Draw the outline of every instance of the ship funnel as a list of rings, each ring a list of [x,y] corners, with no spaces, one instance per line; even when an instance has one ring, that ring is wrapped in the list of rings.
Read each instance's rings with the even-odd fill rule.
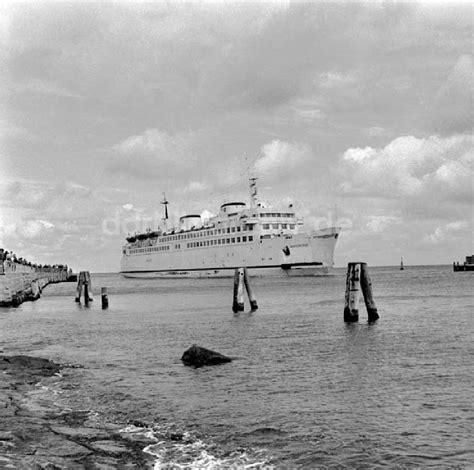
[[[245,203],[241,202],[231,202],[229,203],[225,203],[221,205],[220,210],[220,214],[221,216],[228,215],[233,215],[236,213],[240,212],[245,209]]]
[[[200,228],[202,225],[201,219],[200,215],[192,214],[194,215],[185,215],[179,218],[180,226],[180,230],[185,230],[187,231],[192,229],[193,228]]]

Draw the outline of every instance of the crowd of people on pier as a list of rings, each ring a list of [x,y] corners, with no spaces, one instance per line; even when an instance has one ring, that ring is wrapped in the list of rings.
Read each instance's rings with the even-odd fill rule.
[[[54,265],[45,264],[44,265],[33,263],[29,261],[22,257],[17,258],[16,254],[11,251],[8,251],[0,247],[0,274],[5,274],[6,271],[16,271],[18,266],[24,266],[29,267],[36,272],[53,272],[68,271],[72,272],[67,265],[58,264]]]

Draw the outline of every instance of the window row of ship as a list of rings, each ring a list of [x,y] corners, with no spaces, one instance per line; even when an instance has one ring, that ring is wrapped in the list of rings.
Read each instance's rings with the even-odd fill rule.
[[[269,217],[273,217],[271,218],[278,217],[291,218],[295,217],[295,214],[293,213],[260,213],[260,217],[262,218]]]
[[[186,244],[186,248],[190,248],[212,246],[229,244],[253,242],[253,236],[249,236],[235,237],[226,238],[222,238],[192,242],[189,242]],[[170,244],[165,246],[161,246],[141,248],[137,248],[129,250],[129,254],[144,254],[153,252],[168,251],[170,250]],[[175,244],[173,249],[181,249],[181,244]]]
[[[202,230],[194,232],[190,232],[183,234],[160,237],[157,241],[164,243],[172,241],[177,241],[184,240],[192,238],[196,238],[219,235],[228,233],[227,234],[244,231],[253,231],[253,225],[243,225],[242,227],[238,226],[234,227],[229,227],[220,229],[208,230]],[[270,224],[264,223],[266,224],[262,224],[262,229],[265,230],[273,229],[280,230],[290,229],[294,230],[297,224],[291,224],[283,223],[279,224],[275,223]]]
[[[228,233],[232,233],[244,231],[253,231],[253,225],[242,225],[244,226],[230,227],[219,229],[194,231],[181,234],[162,237],[158,238],[158,242],[166,242],[184,240],[193,238],[197,238],[218,235]]]

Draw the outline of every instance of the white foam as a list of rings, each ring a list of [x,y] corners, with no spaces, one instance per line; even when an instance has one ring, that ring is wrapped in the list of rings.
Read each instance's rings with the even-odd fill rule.
[[[232,453],[229,457],[221,458],[214,455],[210,450],[210,446],[203,441],[193,436],[189,431],[182,432],[179,442],[169,438],[176,433],[174,424],[163,424],[158,426],[154,426],[152,429],[133,425],[128,425],[119,432],[141,435],[157,441],[145,447],[142,451],[156,458],[154,465],[154,470],[160,470],[169,468],[180,469],[198,468],[211,470],[225,467],[231,469],[271,469],[275,467],[268,465],[268,459],[260,456],[257,461],[255,455],[252,459],[246,451]],[[262,454],[266,453],[263,448],[256,454]]]

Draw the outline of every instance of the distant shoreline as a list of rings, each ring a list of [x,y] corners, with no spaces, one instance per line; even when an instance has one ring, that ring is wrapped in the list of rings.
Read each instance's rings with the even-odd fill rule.
[[[405,264],[405,269],[410,268],[433,267],[447,267],[452,268],[452,263],[445,263],[441,264],[425,264],[417,265]],[[373,265],[369,263],[367,264],[374,268],[394,268],[399,269],[400,265],[399,264],[391,265]],[[91,275],[102,275],[121,274],[121,272],[119,271],[99,272],[91,271]],[[348,265],[342,265],[340,266],[336,266],[332,269],[346,269]],[[195,279],[204,279],[202,278],[192,278]],[[160,279],[166,279],[164,278],[157,278]],[[188,279],[187,277],[183,279]],[[149,278],[152,279],[154,278]]]

